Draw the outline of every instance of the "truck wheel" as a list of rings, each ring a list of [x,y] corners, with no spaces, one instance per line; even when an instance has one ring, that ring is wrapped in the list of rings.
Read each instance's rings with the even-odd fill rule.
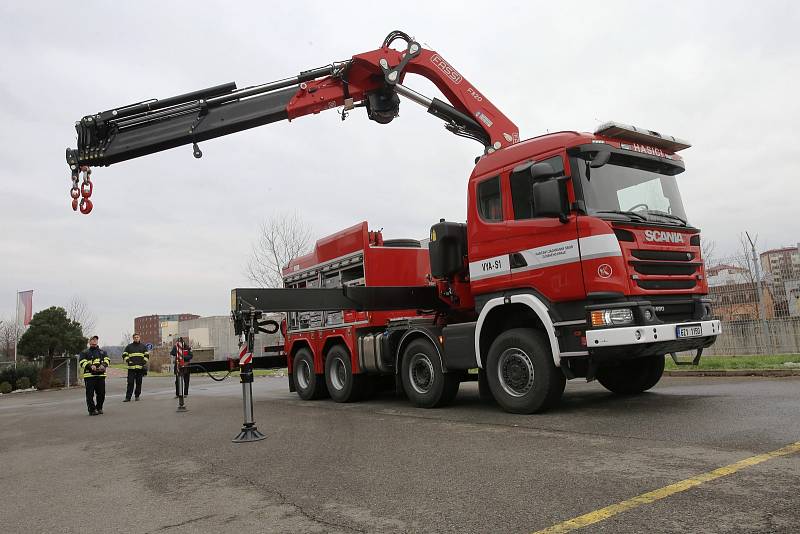
[[[665,363],[664,354],[625,361],[616,366],[601,367],[597,373],[597,379],[605,388],[614,393],[622,395],[629,395],[641,393],[655,386],[663,374]]]
[[[304,400],[314,400],[323,397],[325,393],[325,384],[321,375],[315,375],[313,357],[310,351],[306,347],[298,350],[294,357],[292,370],[295,386],[299,397]]]
[[[328,392],[333,400],[337,402],[353,402],[360,399],[364,391],[364,382],[365,376],[358,375],[353,375],[351,358],[349,353],[346,349],[339,345],[335,345],[329,349],[326,357],[325,368],[325,380]]]
[[[409,399],[414,405],[424,408],[432,408],[446,405],[456,397],[460,383],[460,376],[455,373],[444,373],[438,353],[430,341],[423,339],[417,339],[410,342],[404,351],[401,368],[401,377],[404,390]]]
[[[503,409],[512,413],[529,414],[543,411],[557,403],[560,399],[564,389],[566,380],[563,374],[554,364],[550,346],[543,332],[534,329],[516,328],[502,333],[492,344],[489,350],[486,366],[487,379],[493,396]]]

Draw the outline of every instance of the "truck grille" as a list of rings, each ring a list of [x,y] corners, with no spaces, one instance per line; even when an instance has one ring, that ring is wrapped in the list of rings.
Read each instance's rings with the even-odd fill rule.
[[[629,251],[634,259],[628,260],[634,272],[638,274],[635,278],[636,284],[641,288],[649,291],[692,289],[698,284],[695,275],[699,273],[702,262],[694,260],[696,255],[692,252],[682,251],[645,250],[638,249]]]
[[[693,252],[679,251],[642,250],[632,250],[631,253],[635,258],[643,260],[672,261],[690,261],[695,258]]]
[[[637,282],[638,286],[647,290],[665,290],[686,289],[690,289],[696,287],[696,280],[691,279],[689,280],[643,280],[639,279]]]
[[[632,261],[633,266],[635,271],[641,274],[650,275],[691,275],[695,273],[700,265],[700,263],[657,262],[659,263],[652,262]]]

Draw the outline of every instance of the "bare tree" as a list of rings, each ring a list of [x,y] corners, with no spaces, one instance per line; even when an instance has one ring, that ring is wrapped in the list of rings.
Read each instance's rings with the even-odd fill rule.
[[[77,296],[73,296],[66,308],[67,314],[70,319],[76,321],[81,325],[82,333],[86,336],[94,335],[94,331],[96,326],[96,317],[93,312],[89,309],[88,304],[81,298]]]
[[[3,360],[9,361],[14,360],[16,344],[17,340],[22,334],[24,330],[17,323],[13,318],[0,320],[0,354]]]
[[[246,274],[251,281],[262,287],[283,287],[282,269],[292,260],[307,252],[311,242],[311,227],[304,222],[296,213],[281,213],[275,214],[262,223],[259,237],[252,245],[252,251],[246,267]]]
[[[132,336],[131,332],[127,331],[125,331],[122,336],[122,338],[120,344],[123,348],[130,344],[132,341]]]
[[[757,281],[756,276],[756,268],[753,262],[751,245],[745,233],[739,234],[740,252],[737,261],[739,267],[744,270],[743,275],[745,276],[747,283],[755,285]],[[756,236],[754,244],[757,244],[758,235]]]
[[[706,266],[714,266],[716,263],[715,253],[716,243],[714,240],[708,240],[702,237],[701,238],[701,253],[702,257],[705,262]]]

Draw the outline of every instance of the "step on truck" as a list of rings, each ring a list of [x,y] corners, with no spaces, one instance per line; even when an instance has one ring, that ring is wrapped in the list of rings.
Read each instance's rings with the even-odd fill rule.
[[[361,224],[319,241],[311,254],[293,260],[284,272],[284,289],[236,288],[231,293],[235,330],[251,343],[254,332],[274,328],[261,319],[266,312],[286,313],[284,355],[269,358],[269,365],[285,362],[290,369],[289,387],[307,400],[327,395],[340,402],[355,400],[388,381],[418,407],[437,407],[452,401],[462,381],[477,379],[482,397],[493,397],[504,410],[517,413],[540,412],[558,403],[568,378],[596,379],[614,394],[635,394],[653,387],[663,374],[665,355],[692,350],[697,359],[722,331],[713,316],[700,246],[700,231],[688,222],[675,177],[686,169],[679,152],[691,146],[682,139],[612,121],[589,133],[563,131],[521,141],[517,127],[440,54],[426,49],[404,33],[395,31],[375,50],[278,81],[240,89],[229,83],[161,100],[150,100],[82,117],[76,124],[78,147],[67,149],[73,210],[91,213],[92,169],[183,145],[192,145],[194,157],[203,156],[198,143],[254,127],[337,108],[344,120],[355,108],[364,107],[370,120],[386,125],[397,118],[401,97],[424,107],[454,134],[480,142],[484,147],[467,182],[466,223],[441,220],[432,225],[425,244],[410,240],[391,242]],[[408,73],[431,79],[447,101],[425,96],[404,85]]]

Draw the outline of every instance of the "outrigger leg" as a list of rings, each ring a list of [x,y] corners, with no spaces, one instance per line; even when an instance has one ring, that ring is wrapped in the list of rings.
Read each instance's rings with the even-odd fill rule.
[[[244,331],[241,336],[240,347],[240,358],[239,362],[240,370],[240,380],[242,384],[244,422],[241,430],[232,441],[235,443],[242,443],[262,440],[267,437],[259,431],[254,421],[253,412],[253,398],[252,389],[253,375],[252,350],[255,340],[255,314],[251,313],[245,320],[249,323],[246,330],[248,335],[245,337]]]

